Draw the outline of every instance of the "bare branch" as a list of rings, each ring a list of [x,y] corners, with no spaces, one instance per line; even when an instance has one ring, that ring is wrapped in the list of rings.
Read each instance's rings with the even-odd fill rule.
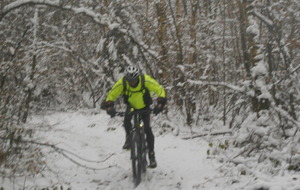
[[[196,135],[189,137],[185,137],[181,139],[187,140],[201,137],[211,135],[215,136],[218,135],[232,134],[232,131],[222,131],[220,132],[216,132],[201,134]]]
[[[92,170],[101,170],[113,167],[116,165],[106,167],[104,168],[97,168],[89,167],[75,160],[68,155],[70,155],[74,156],[74,157],[86,162],[93,163],[102,163],[106,161],[114,155],[114,153],[110,154],[109,156],[102,160],[98,161],[93,160],[89,160],[78,155],[72,152],[62,148],[60,148],[52,144],[36,142],[34,141],[25,140],[15,139],[0,137],[0,139],[5,140],[15,140],[21,143],[33,144],[41,146],[49,147],[55,150],[55,151],[63,156],[73,163],[81,167]]]

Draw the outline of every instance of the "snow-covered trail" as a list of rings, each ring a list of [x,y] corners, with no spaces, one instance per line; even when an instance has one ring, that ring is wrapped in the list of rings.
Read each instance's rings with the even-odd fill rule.
[[[53,144],[62,149],[69,159],[50,148],[43,150],[47,154],[46,161],[49,167],[45,170],[48,174],[44,176],[35,176],[35,184],[41,187],[60,187],[62,184],[65,189],[69,187],[73,190],[84,190],[105,189],[110,190],[119,189],[134,189],[132,181],[132,175],[130,157],[130,152],[121,148],[124,142],[125,134],[122,124],[122,118],[118,118],[112,119],[103,112],[94,114],[90,111],[78,111],[73,113],[69,112],[56,113],[41,115],[32,119],[31,124],[36,126],[41,125],[38,134],[42,142]],[[158,167],[154,169],[148,169],[143,181],[136,189],[141,189],[158,190],[163,189],[167,190],[178,189],[186,190],[191,189],[218,189],[208,185],[208,181],[218,174],[212,161],[206,159],[206,153],[208,146],[206,142],[200,139],[188,140],[183,140],[170,134],[165,135],[156,135],[155,148]],[[79,166],[73,162],[79,163],[83,166]]]

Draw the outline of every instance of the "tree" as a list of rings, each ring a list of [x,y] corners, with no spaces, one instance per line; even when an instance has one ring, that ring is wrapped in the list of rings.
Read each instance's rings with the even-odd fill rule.
[[[263,139],[258,132],[265,128],[273,135],[278,135],[280,143],[284,138],[287,146],[294,148],[299,143],[289,139],[297,136],[299,125],[298,121],[300,96],[299,81],[299,25],[299,2],[295,0],[288,1],[276,0],[197,1],[171,0],[148,1],[135,0],[107,1],[17,0],[13,1],[3,0],[1,4],[0,21],[1,68],[0,73],[0,134],[9,143],[1,145],[0,152],[9,161],[9,151],[12,147],[20,149],[15,139],[24,139],[34,136],[32,132],[19,130],[31,113],[49,108],[74,109],[87,106],[96,107],[113,83],[121,76],[124,69],[128,64],[135,64],[161,82],[168,91],[169,105],[166,119],[177,119],[181,121],[180,125],[200,128],[201,124],[221,119],[223,127],[228,127],[233,130],[231,138],[236,140],[235,148],[247,145],[247,151],[241,153],[237,156],[254,157],[262,150],[273,155],[274,151],[268,152],[268,139]],[[266,126],[259,123],[264,117],[274,122]],[[289,165],[297,169],[296,159],[290,159]],[[240,139],[248,131],[247,138]],[[266,108],[262,105],[267,100]],[[291,152],[288,156],[295,157]],[[280,162],[285,162],[283,157]]]

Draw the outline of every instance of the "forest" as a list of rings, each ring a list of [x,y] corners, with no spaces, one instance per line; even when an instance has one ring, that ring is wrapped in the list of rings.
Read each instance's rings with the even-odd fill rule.
[[[135,65],[161,83],[168,93],[168,104],[161,123],[168,131],[177,127],[169,123],[177,123],[191,132],[191,138],[197,138],[210,130],[215,136],[223,135],[222,140],[212,143],[208,154],[214,158],[232,165],[243,165],[245,160],[255,163],[268,163],[259,167],[261,172],[276,174],[285,171],[300,172],[300,121],[300,0],[294,0],[0,0],[0,130],[0,176],[3,178],[40,172],[43,164],[41,149],[45,145],[35,141],[35,129],[23,129],[30,116],[46,110],[75,110],[83,108],[98,108],[110,88],[123,74],[124,69],[129,65]],[[253,173],[253,169],[245,163],[240,172],[244,175]],[[212,123],[209,129],[200,126],[204,123]],[[228,152],[236,152],[235,156],[228,159]],[[217,121],[221,124],[217,127],[213,124]]]

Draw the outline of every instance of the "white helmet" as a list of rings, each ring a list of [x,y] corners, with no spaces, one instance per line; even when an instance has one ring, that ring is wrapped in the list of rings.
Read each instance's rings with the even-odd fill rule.
[[[131,81],[136,80],[140,75],[141,74],[139,69],[137,67],[130,65],[132,66],[128,66],[125,71],[125,76],[124,76],[126,80]]]

